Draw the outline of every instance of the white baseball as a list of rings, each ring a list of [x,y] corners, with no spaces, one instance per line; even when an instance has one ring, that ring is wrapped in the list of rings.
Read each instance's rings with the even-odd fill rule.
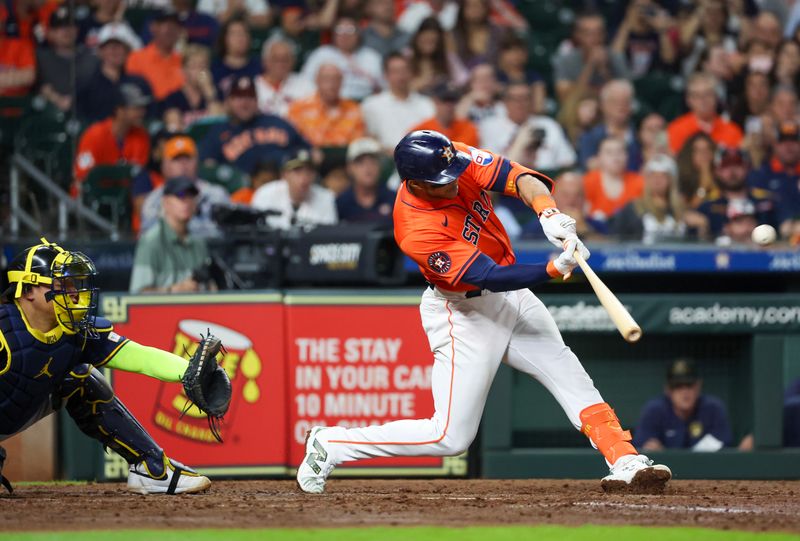
[[[754,228],[751,235],[753,242],[759,245],[764,246],[771,244],[777,239],[777,232],[773,226],[767,224],[763,224]]]

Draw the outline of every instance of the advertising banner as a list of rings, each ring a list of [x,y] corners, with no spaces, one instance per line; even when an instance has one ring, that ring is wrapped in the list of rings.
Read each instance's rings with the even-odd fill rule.
[[[652,295],[619,295],[620,299],[646,333],[736,333],[740,334],[789,333],[800,331],[800,296],[788,294],[700,295],[672,294],[667,297]],[[548,309],[562,332],[616,332],[614,326],[605,310],[594,295],[542,295],[541,299]]]
[[[206,416],[193,407],[186,410],[187,400],[180,383],[166,383],[145,376],[114,370],[111,378],[115,392],[169,456],[209,474],[224,475],[264,475],[285,473],[287,462],[287,427],[283,307],[279,294],[252,294],[248,295],[166,296],[108,296],[103,298],[103,314],[114,322],[116,332],[141,344],[156,347],[186,357],[193,351],[199,339],[210,331],[221,339],[225,349],[220,363],[231,379],[233,390],[231,405],[221,427],[222,443],[217,442],[211,434]],[[113,453],[107,453],[106,477],[117,477],[128,472],[124,462]]]
[[[345,297],[341,296],[300,296],[289,294],[286,298],[286,318],[289,395],[290,462],[296,465],[303,457],[306,431],[314,425],[361,427],[402,419],[430,418],[433,413],[431,386],[432,354],[420,322],[418,296]],[[466,474],[466,457],[399,457],[367,460],[338,467],[335,473],[361,475],[366,473],[411,475]]]

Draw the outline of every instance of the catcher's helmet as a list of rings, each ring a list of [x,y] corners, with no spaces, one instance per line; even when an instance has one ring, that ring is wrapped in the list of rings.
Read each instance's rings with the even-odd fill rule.
[[[79,252],[66,251],[58,245],[42,238],[40,244],[31,247],[18,254],[9,264],[7,274],[10,285],[3,296],[7,300],[16,299],[22,296],[25,285],[48,286],[50,290],[45,294],[45,298],[52,302],[58,324],[70,335],[82,331],[93,332],[98,291],[93,285],[93,280],[97,272],[93,262],[85,255]]]
[[[448,137],[438,132],[429,130],[421,130],[409,133],[399,142],[394,151],[394,160],[400,177],[404,180],[417,180],[436,185],[445,185],[454,181],[467,167],[471,160],[470,156],[456,149]]]

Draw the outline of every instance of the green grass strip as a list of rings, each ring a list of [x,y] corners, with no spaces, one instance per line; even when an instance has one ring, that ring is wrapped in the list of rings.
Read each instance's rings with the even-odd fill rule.
[[[481,527],[449,528],[439,527],[388,527],[321,529],[275,529],[183,530],[141,530],[7,533],[2,535],[3,541],[74,541],[78,534],[81,541],[140,541],[144,540],[173,541],[254,541],[258,540],[281,541],[407,541],[411,538],[415,541],[433,540],[438,541],[641,541],[680,541],[687,540],[718,541],[797,541],[800,536],[782,533],[761,533],[737,531],[727,531],[693,528],[673,528],[630,526],[596,526],[588,525],[577,527],[543,525],[539,526]]]

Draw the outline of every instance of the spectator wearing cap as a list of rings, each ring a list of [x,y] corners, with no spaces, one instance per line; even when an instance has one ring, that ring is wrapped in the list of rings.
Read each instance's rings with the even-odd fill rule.
[[[220,27],[220,23],[216,18],[209,14],[197,10],[195,0],[171,0],[172,8],[176,11],[179,22],[182,28],[185,39],[188,44],[195,44],[209,48],[213,48],[215,44]],[[145,43],[149,43],[152,39],[151,29],[151,24],[145,24],[140,32],[142,38]]]
[[[130,54],[127,60],[126,67],[128,73],[142,76],[150,85],[156,100],[160,101],[181,88],[184,82],[181,54],[177,52],[176,48],[182,29],[176,12],[166,9],[159,12],[150,24],[153,40],[145,47]]]
[[[138,86],[132,83],[124,83],[119,87],[117,105],[112,116],[107,119],[90,125],[80,138],[74,165],[74,175],[76,183],[73,187],[73,196],[78,196],[78,184],[84,181],[93,167],[100,165],[109,165],[126,164],[144,166],[149,162],[150,140],[147,132],[142,126],[145,118],[146,108],[151,102],[150,97],[144,94]]]
[[[677,176],[677,166],[671,157],[661,154],[650,159],[643,168],[643,192],[641,196],[629,202],[609,220],[609,231],[620,239],[640,242],[650,244],[681,239],[686,234],[686,225],[683,220],[684,216],[684,205],[678,189]]]
[[[67,111],[72,108],[75,90],[84,86],[91,78],[99,63],[96,56],[82,46],[77,45],[77,28],[71,12],[66,6],[62,6],[52,13],[47,33],[47,41],[50,46],[37,48],[37,82],[40,94],[61,111]]]
[[[611,137],[607,137],[601,141],[597,156],[597,169],[589,170],[584,177],[584,187],[588,211],[588,215],[595,220],[603,221],[607,220],[631,201],[641,196],[643,192],[643,178],[637,173],[626,171],[627,155],[626,145],[622,139]]]
[[[669,123],[667,130],[670,147],[673,153],[677,153],[689,137],[700,131],[707,133],[716,144],[731,147],[738,147],[742,142],[743,134],[740,128],[734,123],[723,119],[717,112],[718,100],[716,92],[717,81],[714,76],[704,73],[697,73],[691,76],[687,84],[686,99],[690,111]]]
[[[433,130],[444,134],[451,140],[459,141],[474,147],[479,147],[478,129],[475,124],[466,118],[456,118],[456,111],[457,105],[461,97],[461,93],[458,89],[447,83],[442,83],[434,88],[432,92],[434,104],[434,116],[413,127],[411,131],[422,130]]]
[[[289,122],[275,115],[261,114],[258,110],[257,97],[253,80],[248,77],[240,77],[234,81],[226,99],[228,117],[225,123],[214,126],[207,134],[200,147],[200,156],[204,163],[211,165],[227,164],[235,167],[244,173],[249,173],[257,163],[264,161],[282,163],[291,155],[302,149],[308,149],[310,145]]]
[[[376,140],[369,138],[360,138],[349,144],[347,151],[347,172],[351,182],[351,186],[340,194],[336,200],[336,206],[340,222],[359,223],[370,223],[390,226],[392,222],[392,214],[396,193],[380,183],[382,147]]]
[[[117,23],[122,22],[127,3],[123,0],[95,0],[92,4],[92,11],[86,16],[78,20],[78,42],[84,45],[91,50],[95,50],[99,44],[99,33],[106,24]]]
[[[600,142],[607,136],[612,136],[621,138],[626,142],[628,158],[626,169],[633,172],[639,171],[642,165],[642,152],[636,136],[636,131],[632,118],[634,91],[633,85],[628,80],[616,79],[605,84],[600,91],[599,102],[602,121],[596,126],[581,135],[578,140],[578,165],[585,170],[594,168],[593,160],[597,153]]]
[[[198,11],[212,16],[223,23],[225,23],[234,18],[243,18],[250,26],[258,28],[265,28],[271,23],[270,4],[267,0],[198,0],[197,7]]]
[[[325,188],[315,184],[317,173],[312,161],[310,151],[303,149],[291,156],[282,166],[282,179],[263,185],[254,193],[251,205],[257,209],[275,211],[280,214],[267,217],[268,225],[276,229],[286,230],[305,226],[337,224],[338,220],[334,194]]]
[[[210,60],[209,50],[203,46],[192,44],[186,47],[183,57],[184,84],[181,88],[167,96],[161,103],[161,114],[164,125],[167,130],[174,133],[184,131],[193,123],[208,116],[218,116],[224,114],[224,109],[221,103],[217,98],[217,93],[209,70]]]
[[[255,79],[259,109],[264,113],[269,113],[284,117],[288,114],[289,106],[293,101],[311,96],[315,91],[315,84],[294,71],[296,60],[295,46],[289,41],[283,38],[272,38],[263,43],[261,56],[263,72]]]
[[[397,27],[395,15],[395,5],[393,0],[371,0],[366,6],[367,25],[362,29],[362,42],[364,46],[373,49],[383,58],[391,52],[401,51],[409,41],[411,35]]]
[[[140,40],[126,23],[110,23],[102,27],[97,36],[97,52],[100,62],[90,79],[78,89],[77,106],[79,118],[89,123],[104,120],[114,113],[120,86],[126,83],[136,84],[146,96],[152,95],[149,84],[144,78],[126,73],[125,66],[130,53],[142,46]]]
[[[208,265],[209,255],[205,240],[190,234],[188,225],[196,213],[199,190],[193,180],[185,177],[176,177],[165,182],[161,199],[162,214],[156,225],[152,227],[141,236],[137,243],[129,287],[130,293],[190,293],[210,288],[197,275]]]
[[[371,96],[364,100],[361,106],[368,133],[380,142],[386,152],[391,152],[402,137],[409,132],[411,128],[434,114],[433,101],[429,98],[411,90],[411,79],[412,75],[408,58],[399,53],[391,53],[384,59],[384,67],[388,88],[382,92]]]
[[[344,76],[342,94],[345,99],[361,100],[372,94],[383,87],[384,81],[381,68],[381,56],[372,49],[362,46],[360,42],[360,31],[355,20],[349,17],[340,17],[336,22],[333,28],[332,44],[319,47],[310,54],[303,67],[302,74],[309,80],[315,80],[318,69],[325,64],[335,64],[340,68]]]
[[[174,135],[166,140],[163,149],[160,173],[162,178],[167,180],[180,177],[191,180],[198,193],[196,204],[196,212],[188,223],[188,230],[193,235],[204,238],[217,236],[219,232],[215,223],[212,218],[212,206],[217,205],[224,205],[228,203],[230,195],[223,187],[212,184],[198,177],[198,152],[194,140],[185,135]],[[161,216],[163,207],[162,202],[164,191],[164,184],[152,190],[147,196],[141,210],[141,231],[145,232],[155,225]]]
[[[242,76],[254,78],[261,72],[260,62],[250,54],[250,49],[252,40],[249,27],[243,18],[237,17],[228,20],[223,25],[217,40],[217,59],[211,64],[211,70],[215,86],[221,96],[226,94],[233,80]]]
[[[724,230],[727,223],[734,219],[754,217],[752,227],[759,224],[769,224],[777,228],[775,206],[767,191],[748,188],[746,181],[749,166],[746,155],[738,148],[723,147],[717,149],[714,161],[715,184],[719,192],[718,196],[700,204],[697,210],[707,218],[711,235],[716,238],[731,233]],[[735,225],[735,233],[744,228],[743,222]],[[746,240],[740,233],[731,236],[742,241]]]
[[[355,101],[341,98],[343,75],[340,69],[334,64],[326,64],[319,67],[316,79],[317,92],[311,97],[294,101],[289,107],[287,118],[314,147],[346,147],[352,141],[363,136],[365,129],[360,106]]]
[[[633,443],[637,448],[649,451],[659,451],[665,449],[689,449],[700,452],[714,452],[732,444],[732,435],[726,407],[719,398],[702,393],[702,381],[693,362],[686,359],[678,359],[671,364],[668,370],[663,396],[653,399],[646,403],[642,410],[639,422],[633,434]]]
[[[547,116],[534,114],[531,87],[524,83],[512,83],[506,87],[503,96],[506,114],[488,118],[479,123],[479,130],[481,147],[506,156],[521,165],[539,170],[553,171],[570,167],[576,162],[576,154],[559,123]]]
[[[793,121],[780,123],[777,130],[777,136],[772,145],[771,159],[764,162],[760,168],[750,172],[747,179],[747,184],[752,188],[765,190],[772,193],[777,199],[781,199],[785,194],[790,195],[797,192],[800,179],[800,125]]]

